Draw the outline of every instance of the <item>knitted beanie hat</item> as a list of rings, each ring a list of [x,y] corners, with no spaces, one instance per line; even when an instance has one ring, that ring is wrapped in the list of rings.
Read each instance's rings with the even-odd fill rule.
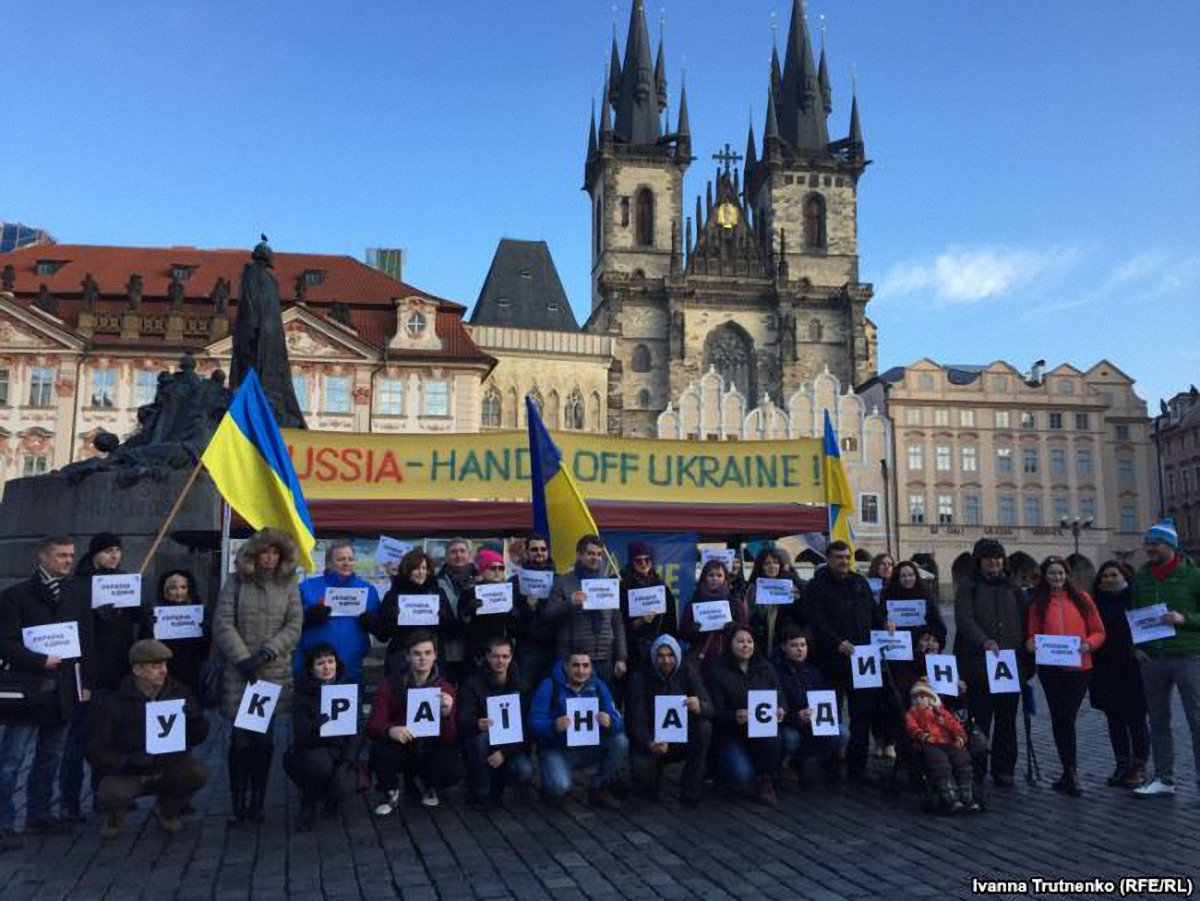
[[[1144,535],[1144,544],[1162,543],[1175,550],[1179,550],[1179,537],[1173,519],[1168,518],[1151,526]]]
[[[922,696],[929,698],[932,706],[941,706],[940,698],[935,690],[927,678],[922,677],[916,681],[911,690],[910,697],[914,703]]]

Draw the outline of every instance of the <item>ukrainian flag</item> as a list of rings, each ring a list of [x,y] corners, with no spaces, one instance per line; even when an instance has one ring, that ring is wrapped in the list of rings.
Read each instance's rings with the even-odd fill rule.
[[[230,406],[202,457],[202,461],[224,499],[254,529],[270,527],[284,531],[295,540],[300,552],[300,565],[310,573],[316,571],[312,557],[315,540],[313,526],[301,488],[270,406],[255,372],[251,369],[238,389]]]
[[[573,568],[575,561],[575,546],[579,539],[589,534],[599,535],[597,527],[567,468],[563,466],[562,455],[550,436],[532,399],[526,396],[527,417],[531,460],[532,496],[535,532],[548,537],[551,553],[555,555],[559,572],[568,572]]]
[[[840,455],[840,446],[828,409],[824,413],[824,479],[830,541],[843,541],[853,549],[853,532],[849,517],[855,512],[852,490],[848,481]]]

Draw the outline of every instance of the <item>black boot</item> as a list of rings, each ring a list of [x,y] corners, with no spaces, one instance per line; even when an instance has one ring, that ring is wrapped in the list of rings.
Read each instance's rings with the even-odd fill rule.
[[[265,821],[264,809],[268,780],[273,754],[273,745],[266,745],[255,748],[252,766],[250,773],[250,795],[247,811],[247,818],[250,823],[261,824]]]
[[[1064,785],[1062,791],[1070,797],[1078,797],[1082,796],[1083,792],[1077,781],[1076,767],[1071,766],[1065,768],[1063,777]]]
[[[247,795],[249,780],[249,773],[246,759],[247,751],[232,745],[228,756],[229,780],[232,808],[232,815],[228,821],[230,825],[239,825],[245,822],[247,817]]]
[[[1107,787],[1123,787],[1130,770],[1130,763],[1126,760],[1118,760],[1113,773],[1106,781]]]
[[[299,833],[308,832],[312,830],[317,816],[317,800],[313,797],[306,793],[302,793],[301,798],[301,807],[295,823],[295,831]]]

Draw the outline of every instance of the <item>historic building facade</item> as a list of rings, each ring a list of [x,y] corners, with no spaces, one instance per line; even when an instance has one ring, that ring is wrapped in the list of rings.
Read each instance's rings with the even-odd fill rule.
[[[1070,558],[1079,582],[1090,586],[1096,567],[1109,558],[1130,559],[1141,549],[1141,535],[1151,515],[1156,493],[1156,477],[1146,404],[1135,392],[1133,380],[1107,360],[1082,371],[1066,363],[1046,372],[1039,365],[1028,375],[1002,360],[983,367],[943,366],[927,359],[880,375],[895,438],[895,546],[900,556],[928,555],[945,587],[969,573],[971,548],[982,536],[995,536],[1004,543],[1022,576],[1029,579],[1031,568],[1053,552]]]
[[[1159,493],[1158,512],[1174,519],[1183,549],[1194,559],[1200,559],[1200,457],[1200,393],[1194,385],[1188,391],[1179,393],[1163,404],[1161,413],[1154,421],[1153,438],[1157,453],[1158,473],[1157,486]]]

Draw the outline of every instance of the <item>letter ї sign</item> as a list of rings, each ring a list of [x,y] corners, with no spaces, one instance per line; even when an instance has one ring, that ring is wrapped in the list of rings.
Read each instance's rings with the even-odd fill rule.
[[[751,442],[691,442],[617,438],[593,434],[557,433],[553,436],[583,496],[587,499],[674,503],[826,503],[825,488],[822,482],[823,447],[817,439]],[[530,495],[530,466],[527,435],[524,431],[445,435],[374,435],[285,429],[284,436],[305,497],[310,500],[392,499],[400,496],[417,499],[527,499]]]

